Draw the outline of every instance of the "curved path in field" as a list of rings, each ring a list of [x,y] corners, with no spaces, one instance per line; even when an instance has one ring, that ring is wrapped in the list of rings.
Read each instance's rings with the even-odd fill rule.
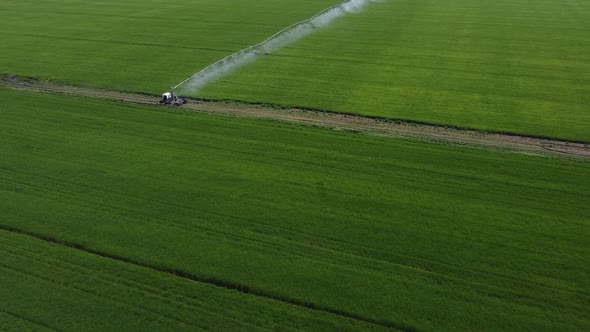
[[[590,160],[590,144],[531,137],[493,133],[488,133],[472,130],[450,128],[446,127],[387,120],[351,115],[309,110],[293,109],[282,109],[275,107],[247,104],[190,100],[182,109],[187,110],[251,118],[271,119],[280,121],[354,131],[372,135],[425,140],[451,144],[465,145],[506,150],[528,154],[570,156]],[[1,76],[0,81],[0,87],[6,87],[33,91],[55,93],[113,100],[146,105],[159,105],[159,97],[134,93],[128,93],[60,85],[51,83],[26,80],[13,77]]]

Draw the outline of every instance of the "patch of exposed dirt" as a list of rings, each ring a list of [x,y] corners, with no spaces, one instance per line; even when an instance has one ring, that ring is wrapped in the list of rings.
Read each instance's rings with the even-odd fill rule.
[[[590,144],[579,143],[522,136],[488,133],[472,130],[465,130],[431,125],[417,124],[334,113],[295,109],[280,109],[256,105],[219,102],[208,102],[190,100],[181,109],[242,117],[267,119],[360,132],[371,135],[406,138],[506,150],[531,154],[568,156],[585,159],[590,159]],[[11,76],[0,76],[0,86],[33,91],[55,93],[113,100],[146,105],[159,105],[159,98],[147,95],[74,87],[23,79]]]

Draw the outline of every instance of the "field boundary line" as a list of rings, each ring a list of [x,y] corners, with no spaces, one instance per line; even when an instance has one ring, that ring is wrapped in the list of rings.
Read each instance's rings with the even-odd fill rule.
[[[49,243],[104,258],[166,274],[190,281],[206,284],[231,291],[236,291],[248,295],[264,299],[283,303],[308,310],[322,312],[341,317],[342,318],[355,320],[391,329],[407,332],[419,332],[417,328],[389,321],[375,319],[352,313],[319,305],[309,302],[291,298],[282,295],[274,294],[236,283],[229,282],[213,278],[203,277],[180,270],[164,266],[159,266],[155,264],[145,263],[138,260],[117,255],[90,248],[78,243],[63,240],[50,236],[13,227],[8,225],[0,224],[0,230],[6,232],[26,236]]]
[[[189,99],[187,104],[180,109],[169,108],[173,110],[190,111],[227,116],[269,120],[355,132],[375,136],[409,139],[461,146],[467,146],[529,154],[573,159],[590,162],[590,143],[562,140],[549,138],[526,136],[508,133],[488,132],[478,130],[422,123],[412,121],[380,118],[309,109],[291,108],[282,108],[278,106],[225,101],[209,101]],[[159,98],[153,95],[78,87],[0,74],[0,86],[20,90],[44,93],[49,93],[108,100],[142,105],[159,106]]]

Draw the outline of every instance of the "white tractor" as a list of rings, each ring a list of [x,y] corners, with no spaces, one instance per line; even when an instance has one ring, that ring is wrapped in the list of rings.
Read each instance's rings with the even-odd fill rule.
[[[165,105],[170,105],[174,106],[179,107],[187,103],[187,100],[183,98],[180,98],[175,94],[173,86],[170,92],[165,92],[167,93],[162,94],[162,99],[160,100],[160,104]]]

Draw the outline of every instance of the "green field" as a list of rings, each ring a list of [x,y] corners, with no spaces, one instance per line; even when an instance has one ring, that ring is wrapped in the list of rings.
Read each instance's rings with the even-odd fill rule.
[[[462,131],[455,144],[377,136],[367,119],[355,119],[365,133],[238,116],[241,110],[264,113],[251,106],[219,103],[193,105],[216,107],[232,116],[74,96],[97,91],[65,88],[70,96],[29,91],[50,88],[51,84],[9,82],[7,75],[91,88],[158,94],[225,56],[266,39],[272,34],[342,0],[103,0],[23,0],[0,2],[0,330],[119,331],[270,330],[355,331],[364,330],[441,331],[590,331],[590,163],[587,159],[470,147],[470,134],[482,141],[491,136]],[[369,2],[360,13],[346,15],[288,46],[245,66],[192,95],[201,98],[276,105],[273,114],[282,114],[282,107],[297,107],[471,129],[590,142],[590,3],[582,0],[386,0]],[[440,139],[458,132],[412,125],[426,137]],[[334,127],[347,122],[346,116],[333,116]],[[308,112],[304,120],[322,119],[320,113]],[[528,138],[514,138],[514,147]]]
[[[590,142],[590,3],[584,0],[544,0],[533,3],[523,0],[482,1],[470,0],[445,1],[433,0],[385,0],[367,5],[363,12],[342,18],[293,45],[244,68],[195,95],[201,97],[278,104],[461,127]],[[25,0],[0,3],[0,74],[15,74],[86,86],[151,93],[159,93],[212,63],[238,50],[261,41],[290,24],[309,17],[339,0],[304,1],[270,0],[253,2],[244,0],[194,1],[129,0],[92,2],[76,0],[62,2]]]
[[[376,329],[376,326],[336,317],[321,312],[306,310],[275,301],[250,296],[204,284],[188,281],[162,273],[71,249],[54,245],[25,236],[11,233],[0,230],[0,286],[0,330],[39,331],[61,330],[78,331],[96,330],[109,331],[152,331],[156,330],[193,331],[198,329],[235,330],[270,329],[292,330],[308,328],[334,330]]]
[[[588,282],[590,174],[590,163],[479,149],[383,138],[263,120],[252,120],[119,104],[75,97],[21,92],[0,89],[0,209],[3,227],[28,232],[164,270],[176,270],[216,283],[232,285],[286,303],[304,303],[325,311],[340,312],[387,325],[424,330],[589,330],[590,287]],[[24,258],[1,255],[2,267],[23,272],[2,274],[2,284],[15,285],[16,291],[2,290],[12,300],[1,303],[6,316],[28,318],[51,326],[92,328],[78,314],[62,315],[70,308],[100,307],[113,294],[141,302],[143,297],[115,283],[107,285],[81,282],[80,290],[109,293],[101,301],[66,291],[72,273],[60,270],[46,272],[62,286],[40,300],[34,300],[45,284],[33,275],[25,278],[21,274],[42,274],[48,261],[67,259],[91,268],[75,277],[101,272],[105,279],[136,274],[150,287],[167,287],[169,281],[179,286],[170,292],[206,297],[208,305],[236,305],[231,315],[256,316],[248,319],[282,323],[286,315],[314,330],[323,328],[308,319],[310,312],[284,304],[266,316],[266,309],[249,308],[245,302],[264,308],[270,304],[259,299],[180,280],[132,266],[21,239],[2,232],[3,247],[17,255],[10,243],[23,241],[22,250],[50,252],[30,266]],[[328,314],[316,317],[319,323],[355,327]],[[171,312],[166,301],[141,304],[159,312]],[[196,311],[191,319],[217,321],[207,310]],[[97,312],[97,321],[114,309]],[[20,287],[27,290],[27,296],[19,300]],[[49,305],[61,298],[63,307]],[[7,103],[20,95],[23,102]]]
[[[337,21],[330,28],[322,30],[285,49],[263,59],[196,94],[202,97],[278,104],[438,124],[590,142],[590,2],[583,0],[543,0],[539,1],[513,0],[487,1],[465,0],[446,1],[434,0],[387,0],[369,5],[361,14],[351,15]]]
[[[86,86],[141,92],[160,93],[190,76],[203,67],[249,45],[257,43],[286,26],[311,16],[317,12],[340,1],[336,0],[257,0],[255,7],[250,0],[177,0],[173,1],[151,0],[113,0],[97,1],[75,0],[61,1],[45,0],[0,1],[0,74],[15,74]]]

